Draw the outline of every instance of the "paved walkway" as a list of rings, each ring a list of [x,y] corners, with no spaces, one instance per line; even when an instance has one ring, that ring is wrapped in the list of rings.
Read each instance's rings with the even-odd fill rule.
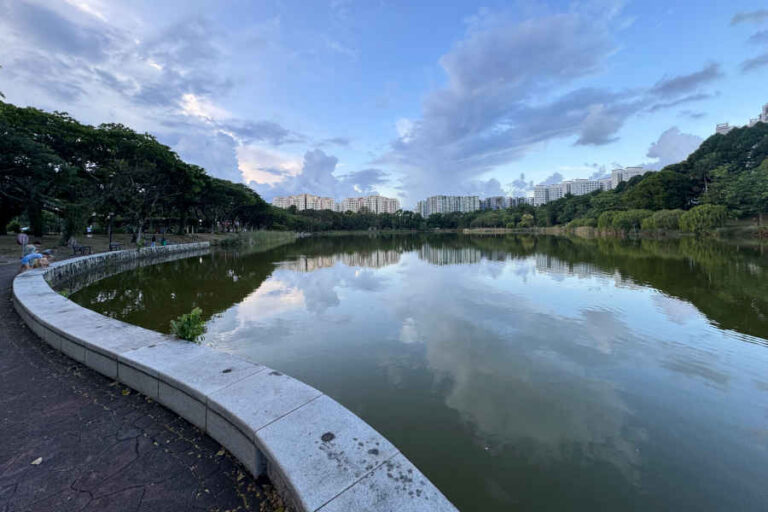
[[[0,266],[0,512],[41,511],[160,511],[209,510],[216,511],[271,510],[280,506],[265,479],[254,480],[220,445],[193,426],[158,404],[98,374],[52,349],[26,328],[10,303],[10,286],[18,267],[13,265]]]

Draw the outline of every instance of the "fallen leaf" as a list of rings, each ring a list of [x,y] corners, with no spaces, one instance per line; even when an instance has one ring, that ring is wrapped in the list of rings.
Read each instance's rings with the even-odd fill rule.
[[[216,454],[216,456],[222,456],[226,453],[225,452],[224,448],[221,448]]]
[[[43,459],[42,457],[39,457],[30,463],[33,465],[39,465],[42,463]]]
[[[122,395],[125,396],[130,395],[131,391],[128,389],[126,388],[121,391]]]

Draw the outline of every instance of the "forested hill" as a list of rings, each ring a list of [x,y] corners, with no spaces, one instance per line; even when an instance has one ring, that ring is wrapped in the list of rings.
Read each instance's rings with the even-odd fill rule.
[[[666,170],[680,174],[690,179],[690,197],[694,203],[703,203],[718,204],[725,206],[737,216],[742,217],[768,212],[768,124],[758,122],[755,126],[738,128],[725,135],[716,134],[710,137],[693,153],[685,161],[667,167]]]
[[[678,229],[680,220],[687,211],[695,210],[688,217],[707,215],[707,219],[698,218],[696,230],[721,226],[727,217],[738,218],[761,216],[768,212],[768,124],[759,123],[752,127],[737,128],[726,135],[717,134],[710,137],[683,162],[668,166],[658,172],[650,172],[620,184],[615,190],[595,192],[585,196],[570,196],[545,204],[531,212],[538,226],[565,225],[620,229]],[[656,218],[644,222],[656,212]]]

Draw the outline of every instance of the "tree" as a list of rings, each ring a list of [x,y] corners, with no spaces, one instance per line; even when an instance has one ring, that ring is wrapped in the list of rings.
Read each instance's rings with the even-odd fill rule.
[[[648,209],[653,210],[686,208],[689,204],[692,197],[692,188],[690,179],[681,174],[666,170],[650,174],[634,186],[627,190],[624,196],[624,202],[628,208],[637,209]]]
[[[697,206],[688,211],[680,217],[680,228],[684,231],[691,232],[697,234],[702,234],[718,227],[723,226],[727,218],[727,211],[726,207],[719,205],[706,204]]]

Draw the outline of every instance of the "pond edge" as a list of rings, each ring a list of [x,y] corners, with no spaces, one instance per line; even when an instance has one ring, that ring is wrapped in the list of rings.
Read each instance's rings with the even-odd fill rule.
[[[284,498],[296,511],[329,512],[351,510],[386,511],[453,511],[457,510],[438,489],[394,446],[368,424],[330,397],[292,377],[232,355],[113,319],[79,306],[53,290],[52,286],[85,274],[109,275],[103,270],[139,260],[142,264],[188,257],[209,250],[209,242],[202,242],[95,254],[54,263],[50,267],[23,272],[14,278],[12,293],[14,307],[30,329],[52,347],[109,378],[114,379],[164,405],[217,440],[256,477],[265,472]]]

